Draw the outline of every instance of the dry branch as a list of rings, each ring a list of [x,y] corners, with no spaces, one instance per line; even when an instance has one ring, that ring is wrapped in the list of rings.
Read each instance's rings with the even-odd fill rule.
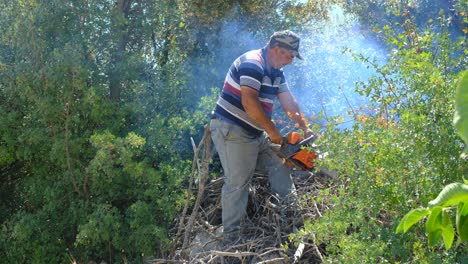
[[[204,145],[204,155],[202,159],[201,166],[199,169],[199,182],[198,187],[199,185],[197,197],[193,210],[186,229],[183,243],[182,250],[186,248],[192,228],[194,222],[198,212],[199,207],[201,203],[205,189],[205,183],[208,178],[209,170],[210,155],[211,139],[210,132],[207,126],[205,128],[205,133],[202,140],[203,147]]]
[[[198,163],[198,156],[203,144],[205,143],[207,137],[209,137],[209,141],[211,142],[211,138],[209,135],[209,131],[208,126],[205,126],[205,132],[198,146],[199,147],[194,148],[194,157],[192,163],[192,168],[191,175],[189,181],[189,187],[187,191],[187,195],[186,200],[183,211],[180,217],[178,228],[178,230],[174,238],[174,241],[170,252],[170,256],[173,256],[175,252],[176,246],[177,248],[179,238],[182,232],[184,225],[184,221],[190,202],[192,189],[193,187],[194,178],[196,171],[196,166]],[[193,139],[192,141],[192,145],[194,145]]]

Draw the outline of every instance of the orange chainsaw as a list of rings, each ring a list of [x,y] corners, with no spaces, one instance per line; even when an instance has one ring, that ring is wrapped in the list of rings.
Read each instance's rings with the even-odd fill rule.
[[[273,149],[278,156],[285,159],[287,165],[291,165],[295,166],[300,169],[309,171],[313,169],[314,165],[314,161],[318,155],[314,152],[311,149],[313,142],[319,137],[315,134],[307,138],[303,138],[301,134],[297,132],[292,132],[283,137],[283,144],[279,149],[273,147]]]

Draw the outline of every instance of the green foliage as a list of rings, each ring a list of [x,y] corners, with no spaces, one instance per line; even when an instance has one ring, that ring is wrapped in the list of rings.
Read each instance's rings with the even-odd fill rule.
[[[458,232],[459,238],[459,242],[468,241],[468,203],[466,202],[462,202],[464,203],[459,203],[457,208],[456,223],[456,228]],[[458,245],[458,241],[457,244]]]
[[[72,258],[81,261],[102,259],[108,261],[141,260],[142,255],[160,254],[169,244],[168,229],[182,202],[183,188],[179,188],[187,176],[190,165],[183,157],[187,153],[173,151],[171,156],[164,156],[164,149],[170,149],[176,141],[164,142],[154,151],[162,155],[148,156],[149,142],[130,129],[143,133],[156,104],[167,105],[166,119],[175,121],[162,126],[181,135],[195,132],[199,123],[189,122],[183,127],[175,127],[181,115],[169,111],[182,107],[171,94],[163,90],[156,96],[147,94],[145,87],[157,84],[155,80],[145,77],[148,61],[142,55],[151,44],[149,29],[143,16],[128,17],[129,23],[123,23],[122,16],[112,25],[107,24],[111,15],[105,5],[94,2],[69,4],[54,2],[1,2],[2,11],[0,43],[0,111],[0,142],[2,185],[2,204],[0,247],[0,258],[5,262],[63,263]],[[126,38],[129,49],[120,57],[112,55],[120,38],[109,33],[116,27],[136,24],[144,27],[131,28]],[[108,100],[110,81],[107,77],[120,72],[121,102]],[[133,6],[136,10],[143,7],[141,3]],[[149,11],[153,6],[144,6]],[[140,38],[148,36],[145,42]]]
[[[457,244],[467,241],[468,233],[468,227],[467,225],[468,211],[465,206],[468,204],[468,185],[460,183],[453,183],[444,187],[437,197],[437,198],[428,203],[428,208],[423,208],[415,209],[406,214],[396,229],[396,233],[407,232],[410,227],[427,215],[429,215],[426,224],[426,232],[428,233],[429,243],[430,246],[435,246],[442,237],[447,251],[451,248],[455,235],[453,227],[448,211],[454,207],[457,207],[456,218],[456,228],[459,238]]]
[[[457,90],[455,99],[456,101],[456,109],[454,117],[454,124],[457,129],[460,136],[464,141],[464,142],[468,144],[468,71],[461,72],[461,80]],[[465,154],[468,155],[468,147],[465,147]]]
[[[109,244],[119,248],[123,245],[124,238],[120,232],[122,223],[121,222],[120,215],[117,209],[105,204],[97,208],[93,213],[88,216],[88,222],[85,224],[80,226],[79,232],[75,243],[89,246],[92,248],[105,248],[105,245]],[[100,244],[104,244],[104,246],[100,246]]]
[[[108,132],[91,136],[91,143],[98,150],[86,170],[89,174],[89,185],[90,197],[97,206],[88,218],[86,223],[79,226],[75,245],[85,253],[87,248],[103,250],[91,253],[102,256],[105,251],[109,256],[120,255],[124,258],[134,259],[154,254],[155,248],[163,252],[169,243],[167,229],[180,208],[183,193],[179,191],[181,183],[185,176],[189,174],[190,164],[174,157],[166,162],[158,166],[160,170],[155,170],[141,157],[145,140],[131,132],[124,138],[119,138]],[[180,164],[170,164],[175,161]]]
[[[405,215],[398,226],[396,231],[397,233],[402,232],[407,232],[410,227],[428,215],[431,214],[431,210],[424,208],[417,208],[419,209],[414,209]]]
[[[457,245],[468,240],[468,210],[466,205],[468,204],[468,185],[460,183],[453,183],[444,187],[435,200],[430,201],[427,208],[414,209],[405,215],[396,229],[396,233],[407,232],[410,227],[427,215],[429,215],[426,224],[426,231],[428,234],[429,246],[436,246],[442,236],[447,251],[451,248],[455,235],[448,211],[456,206],[457,210],[456,215],[456,228],[458,235],[458,240]],[[466,71],[461,74],[462,78],[458,87],[456,94],[456,108],[454,122],[455,127],[457,127],[460,135],[467,143],[466,132],[468,128],[468,124],[466,120],[468,113],[464,108],[468,102],[465,97],[466,97],[462,90],[468,86],[468,75]]]
[[[465,202],[468,198],[468,185],[460,183],[453,183],[444,187],[444,188],[439,194],[436,199],[433,200],[428,203],[429,207],[441,206],[442,207],[447,207],[451,206],[456,205],[460,202]]]
[[[331,208],[310,227],[304,229],[304,234],[316,234],[315,243],[325,245],[325,261],[343,263],[409,262],[422,263],[446,263],[463,262],[468,252],[466,247],[452,248],[447,252],[438,247],[431,249],[424,246],[425,237],[420,228],[409,230],[406,236],[395,235],[394,231],[403,212],[429,202],[433,194],[439,191],[446,183],[460,180],[466,172],[467,161],[460,158],[463,145],[452,124],[455,107],[453,100],[459,81],[459,73],[466,64],[463,47],[463,40],[451,41],[446,31],[436,34],[428,29],[420,32],[409,19],[403,24],[397,24],[383,28],[390,52],[386,65],[379,65],[371,59],[358,54],[351,54],[358,60],[375,69],[377,74],[366,82],[357,83],[357,91],[371,99],[371,104],[349,112],[355,121],[352,129],[340,130],[334,129],[333,120],[319,143],[328,155],[319,165],[338,172],[339,178],[328,192],[324,192],[317,198]],[[428,226],[430,233],[429,243],[434,244],[442,237],[448,249],[455,236],[449,211],[436,209],[419,209],[413,211],[402,220],[399,230],[405,230],[425,216],[430,215],[432,224]],[[460,215],[461,222],[466,220]]]

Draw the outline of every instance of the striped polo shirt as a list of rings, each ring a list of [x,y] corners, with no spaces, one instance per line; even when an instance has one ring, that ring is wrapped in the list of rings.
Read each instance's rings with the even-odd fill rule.
[[[271,118],[274,100],[279,93],[289,91],[284,75],[283,71],[269,67],[266,60],[266,51],[264,47],[263,49],[253,50],[245,53],[236,59],[230,67],[225,79],[223,89],[214,111],[215,115],[227,121],[238,125],[250,132],[257,135],[261,134],[264,130],[260,125],[248,116],[241,102],[241,86],[247,86],[258,91],[261,104],[266,115]]]

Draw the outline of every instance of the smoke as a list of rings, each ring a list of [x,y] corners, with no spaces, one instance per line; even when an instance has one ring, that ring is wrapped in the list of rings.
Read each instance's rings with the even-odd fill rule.
[[[371,75],[375,74],[375,70],[360,62],[355,61],[349,53],[343,53],[344,49],[349,49],[354,53],[361,54],[376,61],[380,66],[386,62],[385,48],[372,38],[371,34],[362,27],[355,18],[350,15],[345,14],[341,8],[335,6],[330,13],[330,21],[317,25],[313,28],[306,29],[300,32],[301,38],[301,51],[304,61],[297,60],[292,66],[285,67],[285,72],[292,91],[307,117],[316,116],[322,111],[327,116],[347,116],[348,111],[364,106],[368,103],[367,98],[358,94],[355,90],[356,83],[361,81],[366,82]],[[343,123],[341,127],[351,127],[352,121]]]
[[[219,41],[216,52],[217,56],[215,63],[215,69],[222,78],[221,82],[219,83],[219,87],[222,88],[224,78],[232,62],[239,56],[247,51],[262,48],[265,44],[267,40],[262,40],[249,31],[241,23],[234,21],[224,21],[221,29],[217,38]]]
[[[356,62],[349,53],[343,53],[344,48],[349,48],[352,52],[362,54],[370,58],[375,58],[380,65],[385,64],[385,49],[370,37],[370,33],[363,29],[356,19],[350,15],[344,13],[341,8],[335,6],[330,12],[330,20],[307,27],[300,30],[292,29],[301,36],[301,44],[300,51],[305,61],[297,59],[292,64],[284,68],[285,74],[291,90],[298,101],[306,117],[317,116],[321,110],[328,116],[345,116],[351,108],[355,109],[368,103],[367,99],[359,95],[355,90],[355,84],[360,81],[365,81],[376,72],[366,67],[362,62]],[[216,52],[218,56],[215,66],[216,75],[223,79],[217,79],[217,86],[221,89],[225,74],[233,60],[246,51],[261,48],[266,44],[268,36],[257,36],[250,32],[241,23],[229,21],[224,23],[218,37],[221,41],[217,43]],[[277,115],[281,112],[278,108],[272,118],[283,119]],[[348,127],[352,123],[344,123],[343,127]]]

